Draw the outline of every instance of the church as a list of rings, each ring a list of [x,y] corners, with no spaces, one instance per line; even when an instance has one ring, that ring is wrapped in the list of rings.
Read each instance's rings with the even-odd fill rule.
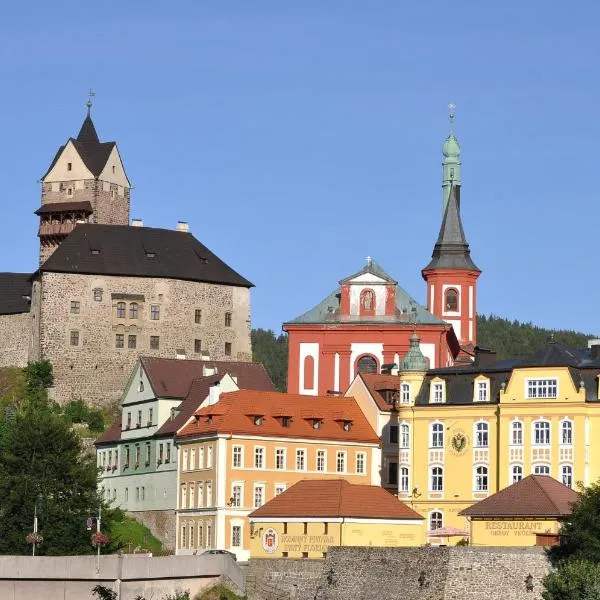
[[[54,368],[55,384],[50,394],[61,403],[78,398],[98,405],[117,401],[139,356],[250,362],[250,290],[253,284],[222,261],[191,234],[186,222],[179,222],[174,229],[144,227],[141,220],[130,221],[130,182],[115,142],[101,142],[90,114],[91,105],[88,101],[88,110],[78,135],[60,147],[42,179],[41,205],[34,213],[39,216],[39,266],[34,273],[0,273],[0,366],[25,366],[28,361],[49,360]]]
[[[375,373],[397,369],[410,346],[410,337],[416,333],[420,341],[420,348],[430,369],[452,366],[456,363],[472,361],[476,342],[476,295],[477,280],[481,272],[471,258],[461,219],[461,202],[460,147],[452,128],[443,146],[443,219],[430,262],[421,271],[426,284],[426,307],[421,305],[407,292],[370,256],[361,270],[339,281],[339,287],[309,311],[282,325],[289,337],[288,378],[288,392],[318,395],[344,393],[358,372]],[[452,112],[449,120],[453,124],[454,116]]]

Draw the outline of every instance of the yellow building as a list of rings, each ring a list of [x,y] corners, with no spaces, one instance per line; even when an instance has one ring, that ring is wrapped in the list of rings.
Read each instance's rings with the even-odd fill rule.
[[[177,532],[177,554],[198,552],[206,548],[229,549],[243,561],[249,557],[250,541],[248,514],[302,479],[345,479],[352,483],[379,484],[380,453],[378,437],[352,397],[324,397],[242,390],[221,395],[219,401],[200,409],[177,434],[176,442],[179,446]]]
[[[560,527],[560,519],[570,515],[572,511],[572,505],[580,499],[578,493],[547,475],[530,475],[461,512],[469,521],[469,535],[471,545],[498,546],[522,546],[545,545],[548,538],[557,543]]]
[[[426,371],[426,362],[414,337],[398,375],[374,375],[359,373],[347,391],[359,404],[382,441],[383,460],[381,486],[396,490],[399,497],[427,519],[427,541],[433,544],[456,543],[469,529],[469,523],[461,511],[530,474],[550,475],[569,487],[580,481],[587,485],[600,477],[600,462],[592,459],[600,450],[600,404],[599,399],[600,345],[581,352],[552,342],[528,359],[497,362],[493,353],[478,350],[474,364]],[[449,538],[435,533],[442,528],[459,534]]]
[[[297,483],[250,514],[251,557],[323,558],[331,546],[410,546],[421,545],[424,541],[423,517],[379,486],[359,485],[339,480],[304,480]]]

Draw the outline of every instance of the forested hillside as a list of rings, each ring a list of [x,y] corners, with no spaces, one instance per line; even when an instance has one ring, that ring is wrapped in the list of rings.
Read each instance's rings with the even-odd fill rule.
[[[576,331],[560,330],[552,330],[538,327],[530,323],[523,323],[494,316],[479,315],[477,336],[479,346],[496,350],[498,358],[517,357],[530,355],[545,344],[551,337],[560,342],[573,347],[586,347],[588,339],[597,337],[593,334],[584,334]],[[252,332],[253,359],[264,364],[278,390],[285,391],[287,382],[287,361],[288,345],[287,336],[283,334],[276,335],[272,330],[256,329]]]

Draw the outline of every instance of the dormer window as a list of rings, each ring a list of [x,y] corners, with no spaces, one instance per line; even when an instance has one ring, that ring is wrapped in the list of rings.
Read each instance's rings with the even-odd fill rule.
[[[285,416],[283,417],[282,418],[282,426],[284,427],[288,427],[288,429],[291,425],[292,419],[290,416]]]
[[[313,429],[317,430],[320,429],[322,422],[320,419],[313,419],[313,425],[312,423]]]
[[[263,421],[263,416],[259,415],[255,415],[253,420],[254,424],[254,425],[258,426],[262,425]]]
[[[445,293],[445,307],[446,311],[451,312],[458,312],[458,291],[454,288],[448,288]]]
[[[98,255],[100,254],[100,250],[98,249],[96,249],[92,248],[91,250],[91,254],[94,255]]]
[[[473,402],[488,402],[490,399],[490,390],[489,379],[481,377],[476,379],[474,383],[474,393]]]
[[[207,418],[207,422],[208,424],[212,424],[213,422],[213,415],[208,415]]]
[[[445,394],[444,383],[440,381],[436,382],[433,382],[431,386],[430,403],[444,403],[445,399]]]
[[[343,422],[343,430],[347,432],[349,432],[351,429],[352,425],[352,421],[348,421],[346,420],[344,421]]]

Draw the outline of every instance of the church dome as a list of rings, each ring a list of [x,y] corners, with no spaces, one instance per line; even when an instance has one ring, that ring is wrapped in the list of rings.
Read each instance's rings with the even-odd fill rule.
[[[411,336],[409,349],[403,360],[401,370],[404,371],[426,371],[428,367],[427,359],[422,352],[419,344],[420,340],[415,331]]]
[[[451,133],[446,140],[443,146],[443,154],[445,158],[459,158],[460,154],[460,146],[456,137]]]

